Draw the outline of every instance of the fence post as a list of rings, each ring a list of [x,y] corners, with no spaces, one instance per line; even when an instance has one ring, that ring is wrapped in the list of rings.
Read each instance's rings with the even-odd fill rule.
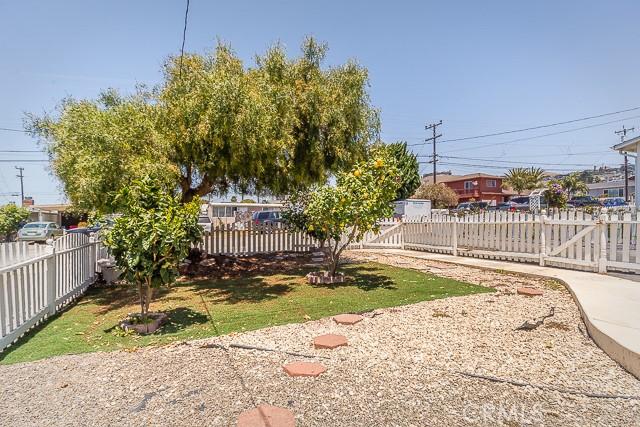
[[[546,214],[546,210],[542,210],[540,217],[540,231],[539,240],[540,244],[539,257],[539,266],[545,266],[546,250],[546,237],[545,228]]]
[[[608,222],[607,209],[603,208],[599,217],[599,222],[598,226],[600,230],[600,251],[598,263],[598,273],[607,273],[607,228]]]
[[[97,240],[92,233],[89,238],[89,244],[90,242],[89,251],[89,257],[88,264],[90,277],[94,279],[96,271],[97,253]]]
[[[54,244],[48,241],[46,249],[50,256],[46,260],[46,268],[47,280],[46,284],[47,288],[47,312],[49,316],[55,314],[56,310],[56,280],[57,276],[56,271],[56,253]]]
[[[457,257],[458,253],[457,224],[457,216],[453,216],[452,227],[452,255]]]

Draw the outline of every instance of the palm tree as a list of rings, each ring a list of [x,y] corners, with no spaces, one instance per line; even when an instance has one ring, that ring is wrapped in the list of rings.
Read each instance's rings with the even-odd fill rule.
[[[586,183],[580,178],[580,174],[578,172],[574,172],[562,178],[561,183],[562,187],[566,190],[569,196],[584,194],[588,192],[588,188]]]
[[[503,179],[503,186],[511,188],[519,194],[520,194],[525,190],[532,190],[540,187],[545,174],[544,170],[540,168],[533,168],[535,167],[525,168],[519,167],[517,168],[513,168],[508,171]]]

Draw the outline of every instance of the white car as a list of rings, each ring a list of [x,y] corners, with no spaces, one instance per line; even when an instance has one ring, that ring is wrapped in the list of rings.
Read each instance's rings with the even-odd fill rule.
[[[45,242],[46,240],[55,238],[61,236],[63,232],[62,228],[55,223],[51,222],[32,222],[26,224],[18,231],[17,238],[18,241],[22,241]]]

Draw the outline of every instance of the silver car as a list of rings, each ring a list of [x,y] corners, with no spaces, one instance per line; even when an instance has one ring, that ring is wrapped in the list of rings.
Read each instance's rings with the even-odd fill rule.
[[[56,223],[50,222],[33,222],[25,224],[18,232],[17,239],[19,241],[25,241],[44,242],[48,239],[57,237],[63,235],[63,230]]]

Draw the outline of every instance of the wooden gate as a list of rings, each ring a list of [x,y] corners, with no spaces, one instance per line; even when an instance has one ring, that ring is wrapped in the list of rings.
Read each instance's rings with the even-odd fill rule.
[[[552,216],[543,220],[544,233],[541,237],[545,240],[544,245],[545,250],[541,257],[544,264],[568,268],[592,271],[598,271],[599,263],[602,258],[600,251],[601,245],[601,230],[600,221],[589,214],[582,212],[577,212],[570,214],[562,211],[559,216]]]

